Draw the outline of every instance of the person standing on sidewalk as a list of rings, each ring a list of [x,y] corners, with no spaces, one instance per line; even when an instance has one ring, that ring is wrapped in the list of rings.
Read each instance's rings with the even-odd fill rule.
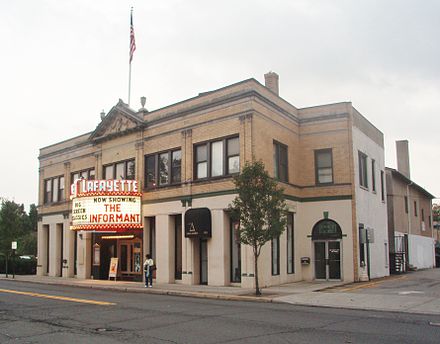
[[[152,287],[153,279],[153,270],[155,265],[154,264],[154,260],[152,259],[150,254],[146,254],[146,259],[143,265],[144,269],[145,277],[145,287]]]

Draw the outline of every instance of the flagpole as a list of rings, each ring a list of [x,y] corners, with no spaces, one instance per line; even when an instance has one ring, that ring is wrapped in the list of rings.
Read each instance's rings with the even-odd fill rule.
[[[130,106],[131,90],[131,65],[134,51],[136,50],[135,38],[134,36],[133,15],[133,7],[131,7],[130,22],[130,37],[129,58],[129,70],[128,91],[128,106]]]
[[[128,106],[130,106],[131,89],[131,60],[129,63],[129,72],[128,89]]]

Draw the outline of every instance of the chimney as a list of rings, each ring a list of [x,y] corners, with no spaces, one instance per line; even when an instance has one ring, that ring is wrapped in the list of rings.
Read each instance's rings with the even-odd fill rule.
[[[400,141],[396,141],[397,163],[397,170],[402,174],[409,179],[410,179],[410,172],[409,153],[409,149],[408,140],[398,140]]]
[[[273,72],[269,72],[264,75],[265,79],[265,86],[278,96],[279,94],[279,77],[277,73]]]

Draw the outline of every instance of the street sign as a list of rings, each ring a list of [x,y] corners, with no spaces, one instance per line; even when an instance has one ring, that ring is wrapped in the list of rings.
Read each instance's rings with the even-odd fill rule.
[[[15,241],[13,241],[11,246],[12,250],[16,250],[17,248],[17,242]]]

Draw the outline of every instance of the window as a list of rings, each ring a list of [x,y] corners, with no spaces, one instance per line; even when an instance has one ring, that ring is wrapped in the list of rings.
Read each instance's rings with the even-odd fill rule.
[[[181,150],[174,150],[150,155],[145,157],[145,172],[146,188],[154,188],[158,186],[163,186],[181,183]]]
[[[294,222],[293,213],[288,213],[287,220],[287,269],[287,273],[290,274],[294,273],[294,261],[295,263],[294,254]]]
[[[76,180],[80,179],[93,180],[95,179],[95,169],[93,168],[89,169],[87,169],[75,172],[71,174],[71,184],[73,184]]]
[[[207,149],[207,145],[200,145],[196,147],[196,179],[200,179],[209,177],[208,176],[208,162]]]
[[[279,275],[280,273],[279,260],[280,253],[279,244],[280,240],[278,236],[277,238],[272,239],[272,248],[271,252],[272,264],[272,275]]]
[[[416,218],[418,216],[417,207],[417,201],[414,201],[414,214]]]
[[[241,282],[241,247],[239,235],[239,222],[231,219],[230,224],[230,234],[231,238],[230,242],[231,260],[230,259],[231,265],[231,282]]]
[[[135,160],[134,159],[130,160],[124,161],[104,166],[104,179],[108,180],[113,179],[119,179],[131,180],[135,179]]]
[[[384,171],[381,171],[381,200],[384,201],[385,201],[385,194],[384,177]]]
[[[239,138],[235,137],[227,140],[227,173],[230,174],[238,173],[240,168],[239,154],[240,154]]]
[[[361,186],[365,188],[368,188],[368,182],[367,163],[367,155],[359,151],[358,153],[359,157],[359,181]]]
[[[430,214],[428,217],[429,225],[430,229],[432,227],[431,218]]]
[[[223,143],[222,141],[218,141],[216,142],[212,142],[211,145],[211,177],[214,177],[223,175],[224,166],[223,165]]]
[[[284,182],[288,182],[288,171],[287,150],[287,146],[284,145],[280,143],[274,141],[274,177],[280,181]]]
[[[60,176],[44,180],[44,204],[47,204],[61,202],[65,200],[65,181],[64,176]]]
[[[372,159],[371,170],[372,168],[372,191],[375,192],[376,192],[376,185],[375,168],[375,161],[376,160]]]
[[[389,256],[388,247],[388,243],[384,243],[384,247],[385,259],[385,267],[388,268],[389,264]]]
[[[409,204],[408,203],[408,197],[406,196],[404,196],[404,201],[405,205],[404,203],[405,209],[405,213],[408,213]]]
[[[325,149],[321,150],[315,150],[315,176],[316,184],[328,184],[333,183],[333,178],[332,155],[332,149]]]
[[[424,223],[425,219],[424,214],[424,210],[422,207],[421,212],[421,219]]]
[[[239,172],[240,163],[239,158],[239,137],[234,137],[232,138],[227,138],[196,145],[194,151],[195,156],[194,163],[195,179],[213,178],[230,175]]]
[[[163,154],[159,154],[159,185],[167,185],[169,182],[169,154],[167,153],[161,153]]]

